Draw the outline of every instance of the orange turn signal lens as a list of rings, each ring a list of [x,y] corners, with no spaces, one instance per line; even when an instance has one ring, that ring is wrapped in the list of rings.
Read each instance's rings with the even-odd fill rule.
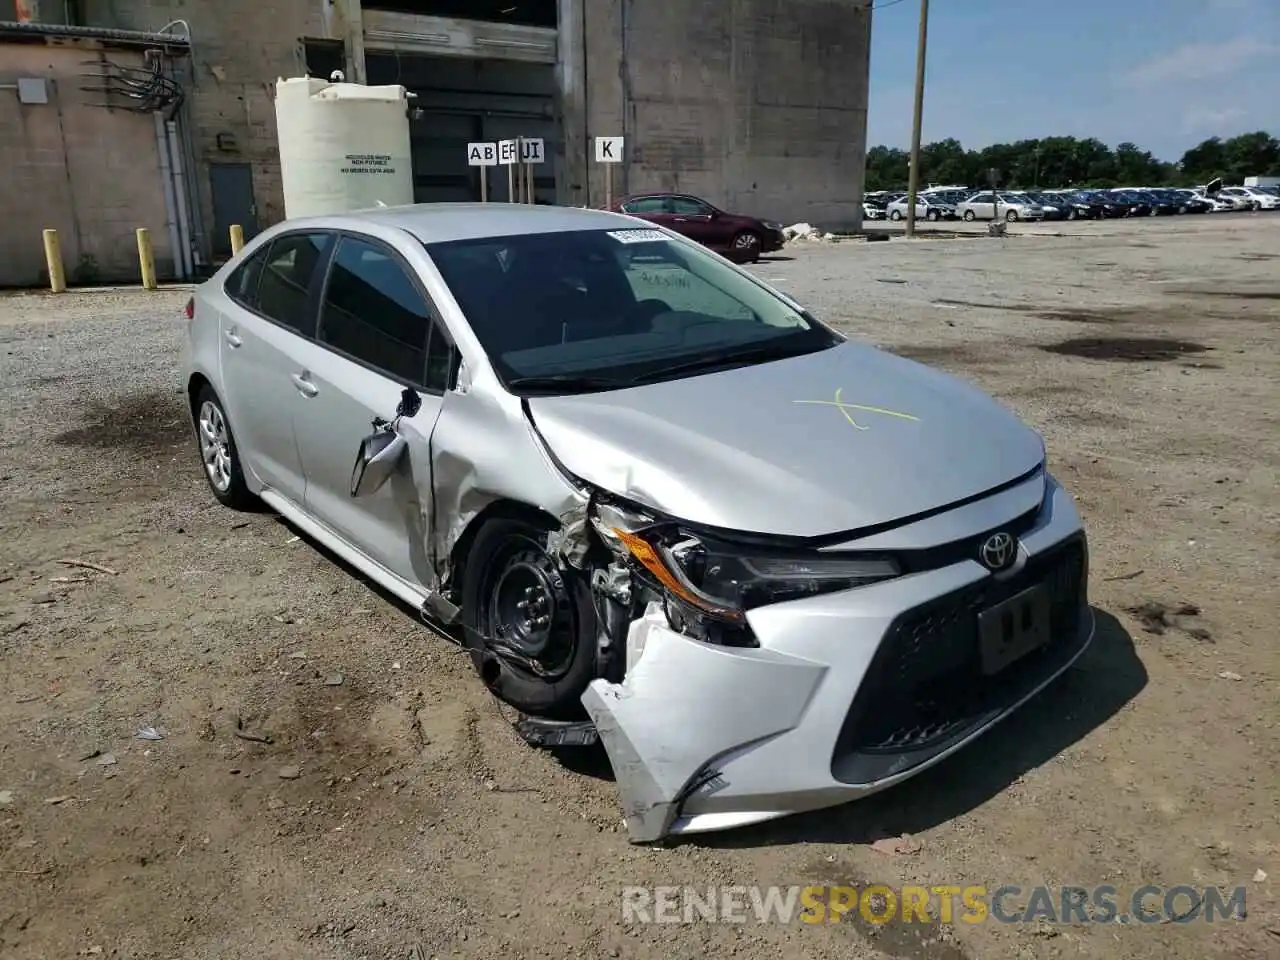
[[[647,570],[672,594],[695,609],[715,617],[740,622],[744,619],[744,613],[739,609],[719,603],[694,588],[678,570],[672,568],[649,542],[640,536],[615,527],[612,531],[627,548],[635,559]]]

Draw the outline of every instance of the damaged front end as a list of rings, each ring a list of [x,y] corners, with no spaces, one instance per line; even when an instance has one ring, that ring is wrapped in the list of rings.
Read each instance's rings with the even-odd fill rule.
[[[596,610],[598,674],[581,698],[613,767],[631,839],[635,842],[657,841],[675,830],[682,806],[692,796],[717,790],[718,762],[797,726],[828,669],[826,665],[761,647],[747,618],[753,608],[833,592],[898,576],[893,561],[877,558],[800,558],[761,546],[725,543],[605,494],[593,493],[579,520],[566,524],[557,545],[565,562],[588,574]],[[544,723],[526,718],[525,738],[542,745],[555,741]],[[731,815],[706,817],[700,829],[735,825]]]

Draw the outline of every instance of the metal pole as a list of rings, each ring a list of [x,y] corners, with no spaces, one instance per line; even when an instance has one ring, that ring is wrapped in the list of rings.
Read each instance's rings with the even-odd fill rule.
[[[515,162],[508,164],[508,202],[513,203],[517,202],[515,195]]]
[[[606,208],[611,208],[613,201],[613,176],[612,172],[614,164],[610,163],[605,163],[606,185]]]
[[[906,236],[911,237],[915,235],[915,220],[919,178],[919,166],[924,95],[927,40],[928,0],[921,0],[919,28],[913,125],[909,175],[907,216],[906,221]]]
[[[477,168],[480,172],[480,194],[482,203],[488,203],[488,166],[481,166]]]

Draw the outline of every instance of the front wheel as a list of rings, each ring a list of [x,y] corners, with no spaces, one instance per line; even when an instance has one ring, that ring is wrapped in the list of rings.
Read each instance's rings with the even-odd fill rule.
[[[1076,220],[1078,215],[1077,211],[1074,209],[1070,209],[1067,213],[1067,220],[1072,221]]]
[[[903,220],[903,215],[901,211],[895,210],[890,214],[890,219],[895,222]]]
[[[1006,213],[1005,218],[1007,222],[1017,222],[1019,218],[1019,213],[1015,210],[1011,210]]]
[[[976,218],[976,213],[972,210],[966,210],[963,215],[963,220],[966,222],[973,222]]]
[[[503,518],[490,521],[480,530],[468,554],[463,577],[462,609],[467,645],[478,672],[494,696],[527,715],[556,720],[579,720],[585,716],[580,697],[594,676],[596,620],[587,582],[562,569],[546,549],[549,530],[520,520]]]
[[[197,443],[206,479],[216,499],[225,506],[240,510],[251,509],[256,499],[246,484],[237,446],[221,401],[207,383],[198,393],[193,409]]]
[[[926,220],[935,222],[940,219],[940,213],[935,210],[931,210],[926,213]]]

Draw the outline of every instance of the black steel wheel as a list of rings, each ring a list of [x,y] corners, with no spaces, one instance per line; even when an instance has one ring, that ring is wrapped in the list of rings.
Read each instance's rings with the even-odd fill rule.
[[[596,621],[587,583],[562,567],[546,550],[548,531],[524,522],[503,518],[484,524],[469,552],[464,575],[462,606],[468,646],[478,671],[494,695],[528,715],[557,719],[579,719],[583,712],[579,698],[594,675]]]

